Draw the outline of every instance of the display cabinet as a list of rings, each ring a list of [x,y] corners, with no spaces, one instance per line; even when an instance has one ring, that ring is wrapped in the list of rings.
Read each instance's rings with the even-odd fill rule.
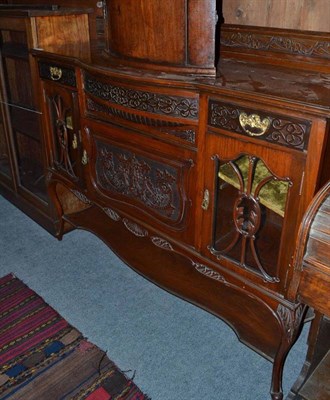
[[[42,132],[38,71],[35,60],[30,53],[31,48],[41,48],[63,54],[69,52],[73,55],[79,55],[80,45],[73,51],[68,40],[79,26],[79,37],[88,49],[88,23],[85,11],[60,9],[56,6],[41,6],[27,5],[23,8],[16,5],[2,5],[0,9],[1,61],[1,101],[0,150],[0,192],[48,230],[54,234],[54,215],[47,193],[45,179],[45,165],[47,164]],[[57,79],[54,74],[53,79]]]

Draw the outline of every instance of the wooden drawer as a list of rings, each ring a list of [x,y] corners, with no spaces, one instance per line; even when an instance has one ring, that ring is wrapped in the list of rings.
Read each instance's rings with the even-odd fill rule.
[[[255,109],[248,108],[238,105],[220,101],[215,99],[210,99],[208,106],[208,125],[215,128],[218,128],[242,135],[252,137],[272,143],[302,151],[307,149],[311,126],[311,121],[289,116],[280,115],[272,112],[262,111]]]
[[[76,79],[75,72],[74,68],[67,67],[57,63],[48,62],[44,61],[39,61],[39,76],[43,79],[49,80],[68,86],[72,87],[76,87]]]
[[[192,147],[197,147],[197,129],[199,113],[199,97],[197,93],[180,89],[176,90],[154,86],[148,86],[148,82],[140,83],[125,81],[120,81],[110,78],[99,77],[88,72],[84,72],[85,116],[139,129],[145,134],[156,136],[168,142],[172,142]]]

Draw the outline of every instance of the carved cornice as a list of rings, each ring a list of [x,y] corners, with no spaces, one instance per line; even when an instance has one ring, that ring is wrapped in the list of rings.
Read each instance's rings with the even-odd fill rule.
[[[276,35],[264,34],[261,32],[256,33],[246,32],[234,32],[223,30],[221,37],[221,45],[234,48],[240,48],[251,49],[261,51],[273,51],[295,55],[311,57],[311,56],[325,58],[330,58],[330,42],[310,38],[290,38],[284,35]]]
[[[173,96],[151,92],[134,89],[123,86],[119,86],[99,81],[92,76],[86,73],[85,76],[85,91],[98,98],[132,109],[151,113],[196,120],[198,119],[198,99],[177,96]]]

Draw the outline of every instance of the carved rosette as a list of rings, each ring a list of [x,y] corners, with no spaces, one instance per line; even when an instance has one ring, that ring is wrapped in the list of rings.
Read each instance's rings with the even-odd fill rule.
[[[302,151],[306,149],[308,144],[311,124],[310,121],[299,120],[293,118],[289,120],[285,117],[273,115],[263,115],[263,118],[266,118],[271,122],[265,134],[257,137],[260,140],[264,140],[281,145],[297,149]],[[240,123],[240,115],[244,114],[252,114],[256,111],[252,110],[241,109],[237,106],[213,100],[210,100],[209,105],[209,117],[208,122],[210,126],[223,129],[246,136],[246,133]]]
[[[90,94],[96,97],[130,109],[142,111],[157,114],[161,114],[169,116],[195,120],[198,120],[198,99],[176,96],[162,94],[134,89],[128,87],[115,85],[99,81],[89,74],[85,73],[85,91]]]
[[[145,207],[162,216],[171,220],[176,221],[180,214],[180,197],[178,185],[178,172],[176,168],[155,161],[105,143],[97,141],[97,158],[96,163],[97,181],[101,188],[133,199],[137,201]]]

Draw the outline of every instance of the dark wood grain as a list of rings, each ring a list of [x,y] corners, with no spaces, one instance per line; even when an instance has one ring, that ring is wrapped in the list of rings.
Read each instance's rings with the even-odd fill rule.
[[[160,286],[227,321],[241,340],[273,363],[271,400],[283,400],[281,383],[284,362],[301,329],[307,304],[328,308],[328,267],[320,266],[326,257],[322,235],[327,234],[328,203],[316,219],[305,264],[300,268],[294,260],[303,259],[307,235],[303,234],[294,259],[300,223],[321,182],[330,180],[328,162],[330,157],[328,84],[329,76],[328,55],[329,35],[295,31],[223,26],[217,77],[214,72],[216,1],[190,1],[168,2],[139,0],[115,1],[107,2],[109,14],[107,52],[90,52],[86,14],[63,11],[43,16],[22,14],[34,25],[27,32],[27,51],[19,51],[19,59],[31,66],[32,96],[41,121],[40,151],[32,150],[26,159],[44,159],[47,190],[54,210],[53,228],[58,239],[73,228],[87,229],[98,236],[133,268]],[[17,141],[13,140],[12,132],[7,136],[14,162],[16,145],[24,153],[35,136],[19,131],[22,121],[17,118]],[[8,74],[14,97],[29,97],[29,92],[19,91],[20,75],[13,67]],[[3,30],[9,30],[8,18],[2,18]],[[5,127],[11,114],[4,114],[2,119]],[[12,170],[15,177],[19,171],[19,162]],[[310,214],[306,220],[309,228],[313,219]],[[14,26],[23,29],[17,17]],[[78,23],[83,18],[81,32]],[[2,98],[8,98],[3,88]]]

